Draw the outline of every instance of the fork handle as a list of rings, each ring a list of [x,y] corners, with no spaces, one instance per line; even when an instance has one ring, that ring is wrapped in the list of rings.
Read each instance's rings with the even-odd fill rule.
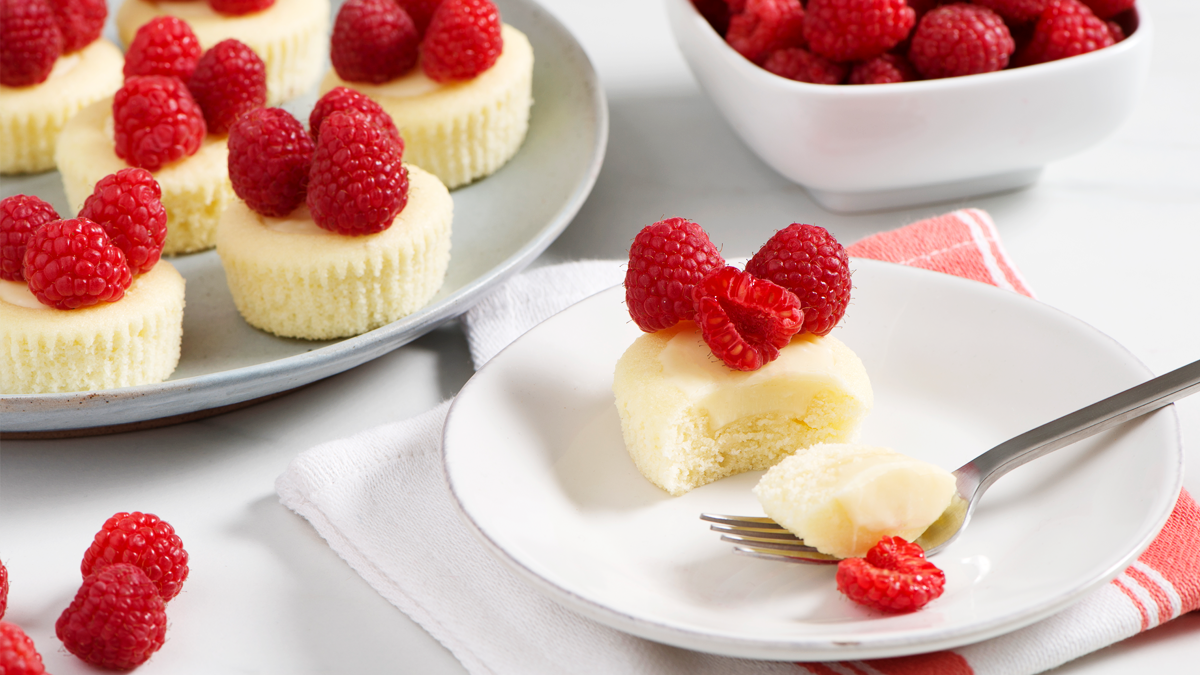
[[[972,475],[980,481],[973,492],[985,491],[994,481],[1021,465],[1061,448],[1156,410],[1200,390],[1200,359],[1019,435],[983,453],[957,471],[960,476]]]

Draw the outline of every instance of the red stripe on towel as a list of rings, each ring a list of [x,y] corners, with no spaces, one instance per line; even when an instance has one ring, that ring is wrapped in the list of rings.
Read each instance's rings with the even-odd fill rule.
[[[1117,587],[1121,592],[1127,596],[1139,613],[1141,618],[1141,624],[1138,632],[1147,630],[1149,626],[1149,617],[1147,609],[1134,592],[1119,578],[1110,582]]]
[[[1139,561],[1155,570],[1169,582],[1180,597],[1182,614],[1200,609],[1200,507],[1185,489],[1180,495],[1173,511],[1162,530],[1144,553],[1139,557]]]

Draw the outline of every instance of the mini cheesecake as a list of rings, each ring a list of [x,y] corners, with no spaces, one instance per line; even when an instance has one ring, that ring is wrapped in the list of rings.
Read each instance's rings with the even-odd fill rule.
[[[503,52],[492,67],[470,80],[442,84],[428,78],[419,65],[404,76],[379,85],[342,80],[332,68],[325,76],[319,88],[322,94],[340,86],[354,89],[374,100],[392,117],[405,143],[405,161],[416,165],[437,176],[448,188],[453,189],[493,173],[510,160],[521,146],[527,133],[532,97],[533,51],[527,36],[505,23],[501,29]]]

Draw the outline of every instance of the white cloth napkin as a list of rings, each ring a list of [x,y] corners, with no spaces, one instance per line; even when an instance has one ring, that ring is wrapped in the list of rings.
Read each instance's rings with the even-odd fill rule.
[[[942,673],[992,675],[1028,675],[1038,673],[1162,623],[1200,605],[1200,510],[1185,492],[1159,540],[1128,571],[1063,612],[1014,633],[950,651],[871,661],[803,664],[732,659],[667,646],[625,634],[582,617],[545,598],[486,551],[458,517],[443,477],[439,442],[450,402],[445,402],[425,414],[312,448],[297,457],[275,483],[283,504],[308,519],[334,550],[380,593],[447,647],[472,674],[531,675],[571,673],[740,674],[764,673],[873,674]],[[532,326],[583,298],[621,282],[625,264],[617,261],[585,261],[540,268],[518,275],[463,317],[471,354],[477,369]],[[986,212],[967,210],[912,224],[894,232],[906,243],[921,239],[922,256],[905,253],[901,261],[1001,285],[1006,275],[1012,290],[1028,294],[1003,251]],[[900,251],[885,232],[850,248],[851,254],[878,257],[870,246]]]

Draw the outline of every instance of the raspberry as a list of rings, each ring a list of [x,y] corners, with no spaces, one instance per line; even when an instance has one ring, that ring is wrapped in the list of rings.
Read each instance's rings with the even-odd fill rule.
[[[131,78],[115,93],[113,104],[115,153],[131,165],[154,171],[171,162],[194,154],[199,148],[206,134],[206,124],[201,110],[182,81],[174,77],[158,76],[140,76]]]
[[[126,670],[139,666],[163,645],[167,626],[163,600],[154,584],[138,566],[124,563],[116,563],[101,568],[86,577],[75,597],[56,622],[56,633],[68,651],[88,663],[103,668]]]
[[[851,558],[839,562],[836,577],[838,590],[857,603],[886,612],[899,613],[915,611],[942,594],[946,577],[941,570],[925,559],[921,547],[897,537],[885,537],[868,551],[865,558]]]
[[[696,320],[704,340],[712,352],[728,366],[736,370],[753,371],[776,359],[780,351],[802,327],[805,318],[797,296],[785,288],[732,267],[727,266],[707,276],[693,288],[692,294],[696,304]]]
[[[1124,40],[1126,37],[1124,30],[1119,23],[1110,20],[1106,22],[1113,40],[1114,44],[1118,43]]]
[[[910,62],[904,56],[888,52],[880,55],[872,59],[854,64],[847,79],[848,84],[879,84],[912,81],[919,79]]]
[[[43,661],[32,640],[19,626],[6,622],[0,622],[0,672],[9,675],[44,675],[45,671]]]
[[[273,6],[275,0],[209,0],[210,5],[214,11],[220,14],[230,16],[239,16],[261,11]]]
[[[347,81],[379,84],[403,75],[416,65],[420,38],[415,25],[405,11],[392,0],[348,0],[338,12],[332,32],[330,55],[332,65],[340,78]]]
[[[155,587],[165,604],[178,594],[189,573],[188,556],[179,537],[171,525],[154,515],[137,512],[119,512],[109,518],[95,536],[93,541],[84,554],[80,570],[85,578],[110,565],[125,563],[138,567]]]
[[[61,219],[53,207],[36,196],[14,195],[0,201],[0,278],[11,281],[23,281],[24,256],[28,239],[36,229],[45,223]]]
[[[323,121],[314,152],[308,183],[307,202],[314,221],[322,228],[347,235],[360,235],[380,232],[390,227],[396,215],[403,210],[408,198],[408,171],[402,166],[400,146],[367,116],[352,110],[334,112]]]
[[[107,15],[107,6],[105,0],[49,0],[63,38],[63,54],[77,51],[89,45],[101,35]]]
[[[870,59],[887,51],[907,37],[915,22],[915,12],[902,0],[808,0],[804,27],[804,35],[811,51],[834,61],[857,61]]]
[[[1083,0],[1083,3],[1089,7],[1097,18],[1104,19],[1109,19],[1123,12],[1132,8],[1135,4],[1135,0]]]
[[[914,32],[909,51],[909,59],[917,71],[925,78],[943,78],[997,71],[1006,67],[1015,48],[1014,40],[1000,16],[988,8],[964,3],[955,3],[938,7],[925,14]]]
[[[692,289],[708,274],[723,267],[725,261],[704,230],[697,224],[682,218],[669,218],[644,227],[635,237],[630,249],[628,266],[625,279],[626,303],[632,319],[644,332],[653,332],[673,326],[681,320],[692,320],[695,316],[695,302],[692,296]]]
[[[734,13],[732,7],[728,30],[725,35],[727,43],[751,62],[761,63],[770,53],[780,49],[804,46],[804,28],[805,13],[798,0],[746,0],[742,11]]]
[[[48,77],[57,59],[62,52],[63,38],[48,0],[4,0],[0,5],[0,34],[4,35],[0,43],[0,84],[10,87],[24,87],[44,82]]]
[[[431,19],[438,6],[441,4],[442,0],[395,0],[400,7],[408,14],[417,29],[419,35],[424,35]]]
[[[975,4],[991,9],[1004,19],[1008,24],[1021,24],[1036,20],[1044,10],[1047,0],[970,0]]]
[[[490,0],[444,0],[435,11],[420,46],[422,68],[429,77],[438,82],[471,79],[490,68],[502,52],[501,22],[498,10]]]
[[[321,124],[326,117],[336,111],[349,109],[356,110],[368,116],[399,143],[402,153],[404,149],[404,142],[391,116],[375,101],[355,90],[344,87],[335,87],[320,98],[315,105],[309,117],[309,130],[314,140],[318,137]]]
[[[100,179],[80,210],[79,215],[103,226],[113,243],[123,251],[132,274],[136,275],[148,272],[159,260],[167,232],[167,214],[161,202],[161,187],[148,171],[138,168],[126,168]]]
[[[764,61],[763,68],[772,73],[797,81],[819,84],[840,84],[845,78],[847,69],[845,65],[831,61],[802,48],[795,47],[774,51]]]
[[[123,72],[125,78],[149,75],[174,76],[185,82],[189,79],[201,55],[202,49],[197,37],[189,25],[182,20],[170,15],[163,15],[154,18],[139,28],[126,51]]]
[[[713,28],[718,34],[724,36],[728,29],[731,16],[730,5],[724,0],[691,0],[697,10]]]
[[[1031,41],[1016,58],[1016,65],[1023,66],[1051,61],[1090,52],[1114,44],[1115,40],[1107,25],[1093,14],[1089,8],[1078,0],[1050,0],[1037,22]]]
[[[189,91],[203,112],[208,132],[223,135],[241,115],[253,109],[263,107],[267,99],[267,83],[265,63],[250,47],[235,39],[227,39],[206,50],[200,58],[187,84]]]
[[[761,279],[772,281],[796,294],[804,314],[804,324],[802,330],[820,336],[828,334],[843,316],[849,303],[852,286],[847,254],[843,246],[824,228],[813,225],[794,223],[773,235],[745,266],[747,272]]]
[[[9,588],[8,572],[6,566],[0,560],[0,618],[2,618],[6,611]]]
[[[234,191],[251,209],[260,214],[273,217],[284,217],[305,201],[307,181],[313,157],[314,143],[299,121],[282,108],[259,108],[241,117],[231,128],[228,140],[228,170]]]
[[[29,289],[41,303],[61,309],[73,309],[94,305],[100,302],[114,302],[122,298],[132,279],[131,272],[121,249],[113,244],[102,226],[85,218],[51,221],[37,229],[29,239],[24,260],[24,272]]]

